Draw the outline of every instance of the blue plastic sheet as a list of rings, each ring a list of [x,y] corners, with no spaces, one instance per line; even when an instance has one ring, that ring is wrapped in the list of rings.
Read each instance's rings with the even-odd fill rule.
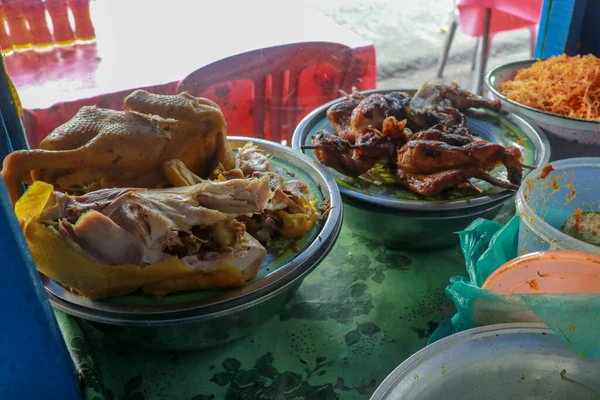
[[[36,398],[69,400],[82,398],[76,370],[68,351],[38,273],[32,259],[26,242],[16,217],[3,180],[0,177],[0,257],[3,269],[3,278],[0,282],[0,314],[2,318],[2,329],[0,333],[0,393],[1,399],[27,399]],[[2,56],[0,54],[0,162],[10,151],[28,148],[15,100],[12,94],[9,80],[5,70]]]
[[[443,322],[430,339],[430,343],[454,333],[480,326],[511,322],[543,322],[560,337],[581,357],[600,358],[600,294],[547,294],[499,295],[481,288],[487,277],[499,267],[517,256],[519,217],[515,216],[504,226],[492,221],[481,219],[476,220],[463,231],[458,233],[465,261],[467,276],[459,276],[453,277],[446,289],[446,294],[453,302],[456,308],[456,313],[450,320]]]

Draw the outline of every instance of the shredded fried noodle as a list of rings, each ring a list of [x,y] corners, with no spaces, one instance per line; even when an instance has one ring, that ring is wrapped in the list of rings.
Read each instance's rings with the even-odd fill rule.
[[[545,111],[569,117],[600,121],[600,59],[591,54],[583,56],[579,55],[571,57],[563,54],[543,61],[536,62],[529,68],[518,71],[514,80],[507,81],[500,83],[500,92],[508,98],[521,104]]]

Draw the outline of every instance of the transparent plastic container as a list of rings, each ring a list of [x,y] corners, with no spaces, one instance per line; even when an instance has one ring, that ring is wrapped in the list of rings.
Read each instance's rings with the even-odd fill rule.
[[[593,400],[598,398],[600,366],[600,360],[579,357],[568,348],[557,335],[542,325],[521,323],[495,325],[477,328],[451,335],[424,348],[402,363],[384,380],[370,400],[417,400],[458,399],[462,400],[503,399],[528,399],[561,400],[566,399]]]
[[[581,241],[561,232],[561,228],[567,219],[574,215],[579,208],[582,212],[600,212],[600,186],[597,179],[600,174],[600,158],[574,158],[554,162],[531,172],[527,177],[516,195],[516,210],[521,220],[519,236],[519,255],[526,254],[538,251],[559,249],[584,251],[589,253],[600,254],[600,247]]]

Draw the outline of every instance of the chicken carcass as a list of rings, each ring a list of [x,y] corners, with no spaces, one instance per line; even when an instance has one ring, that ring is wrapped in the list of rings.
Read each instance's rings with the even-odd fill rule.
[[[72,119],[57,128],[40,143],[40,149],[16,151],[4,158],[2,174],[13,202],[18,199],[21,181],[41,180],[54,185],[57,190],[70,193],[81,194],[102,188],[123,187],[135,187],[152,188],[168,185],[169,181],[163,172],[163,163],[176,158],[201,177],[208,177],[219,164],[228,169],[234,167],[234,156],[226,137],[226,124],[222,113],[216,103],[184,93],[173,96],[151,94],[142,90],[136,90],[123,101],[130,110],[118,111],[88,106],[82,107]]]
[[[240,286],[255,277],[266,254],[265,248],[246,232],[245,225],[234,218],[240,215],[249,215],[262,212],[272,196],[268,176],[260,179],[240,179],[223,182],[205,181],[194,186],[166,189],[143,189],[125,188],[103,189],[79,196],[73,196],[52,190],[51,185],[36,181],[17,204],[16,210],[23,227],[38,269],[47,276],[92,298],[125,294],[141,288],[148,292],[163,294],[170,292],[208,288]],[[31,220],[24,217],[30,201],[39,201],[44,204],[36,218],[38,231],[31,231]],[[61,239],[59,244],[46,242],[42,238],[52,232]],[[56,250],[57,245],[62,245],[63,256],[56,258],[47,255]],[[51,188],[46,199],[40,198],[39,193],[45,186]],[[104,274],[114,274],[113,279],[97,279]],[[75,263],[72,257],[79,257]]]
[[[153,264],[172,255],[182,255],[182,251],[186,253],[181,259],[189,265],[206,268],[203,258],[208,253],[194,253],[202,248],[214,251],[235,246],[245,230],[232,222],[234,216],[261,212],[266,206],[271,196],[268,178],[249,180],[244,179],[219,182],[206,181],[192,186],[164,189],[151,189],[125,188],[103,189],[80,196],[72,196],[59,192],[54,192],[41,215],[41,221],[47,225],[53,225],[65,236],[79,244],[82,249],[104,264],[117,265],[128,263],[143,265]],[[210,229],[208,238],[197,237],[193,233],[195,228]]]
[[[224,181],[232,179],[249,178],[268,179],[272,196],[262,212],[251,216],[245,215],[238,217],[248,228],[249,232],[263,243],[268,243],[276,233],[288,239],[298,239],[306,235],[320,218],[316,208],[316,201],[308,185],[298,180],[286,180],[279,174],[272,171],[271,161],[264,151],[250,142],[238,149],[235,162],[236,168],[230,171],[219,171],[218,179]],[[169,163],[166,170],[174,186],[183,186],[192,185],[202,180],[190,171],[181,162]],[[212,196],[215,202],[219,200],[219,196]],[[215,208],[219,206],[218,202],[214,204]]]

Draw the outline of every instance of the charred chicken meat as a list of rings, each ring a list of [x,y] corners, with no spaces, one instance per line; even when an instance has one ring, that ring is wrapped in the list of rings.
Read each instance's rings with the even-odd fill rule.
[[[328,109],[327,116],[335,130],[335,134],[322,130],[313,135],[311,148],[322,163],[350,177],[357,177],[366,173],[378,164],[384,163],[394,171],[395,183],[414,192],[427,197],[436,195],[447,189],[467,185],[473,186],[469,180],[476,177],[497,186],[516,191],[522,180],[522,155],[517,147],[510,146],[506,147],[486,141],[472,134],[466,124],[466,118],[462,111],[471,108],[501,109],[498,101],[491,101],[462,90],[455,84],[451,86],[425,83],[413,96],[402,92],[364,96],[355,91],[344,100]],[[507,169],[508,182],[494,177],[488,171],[503,165]]]

